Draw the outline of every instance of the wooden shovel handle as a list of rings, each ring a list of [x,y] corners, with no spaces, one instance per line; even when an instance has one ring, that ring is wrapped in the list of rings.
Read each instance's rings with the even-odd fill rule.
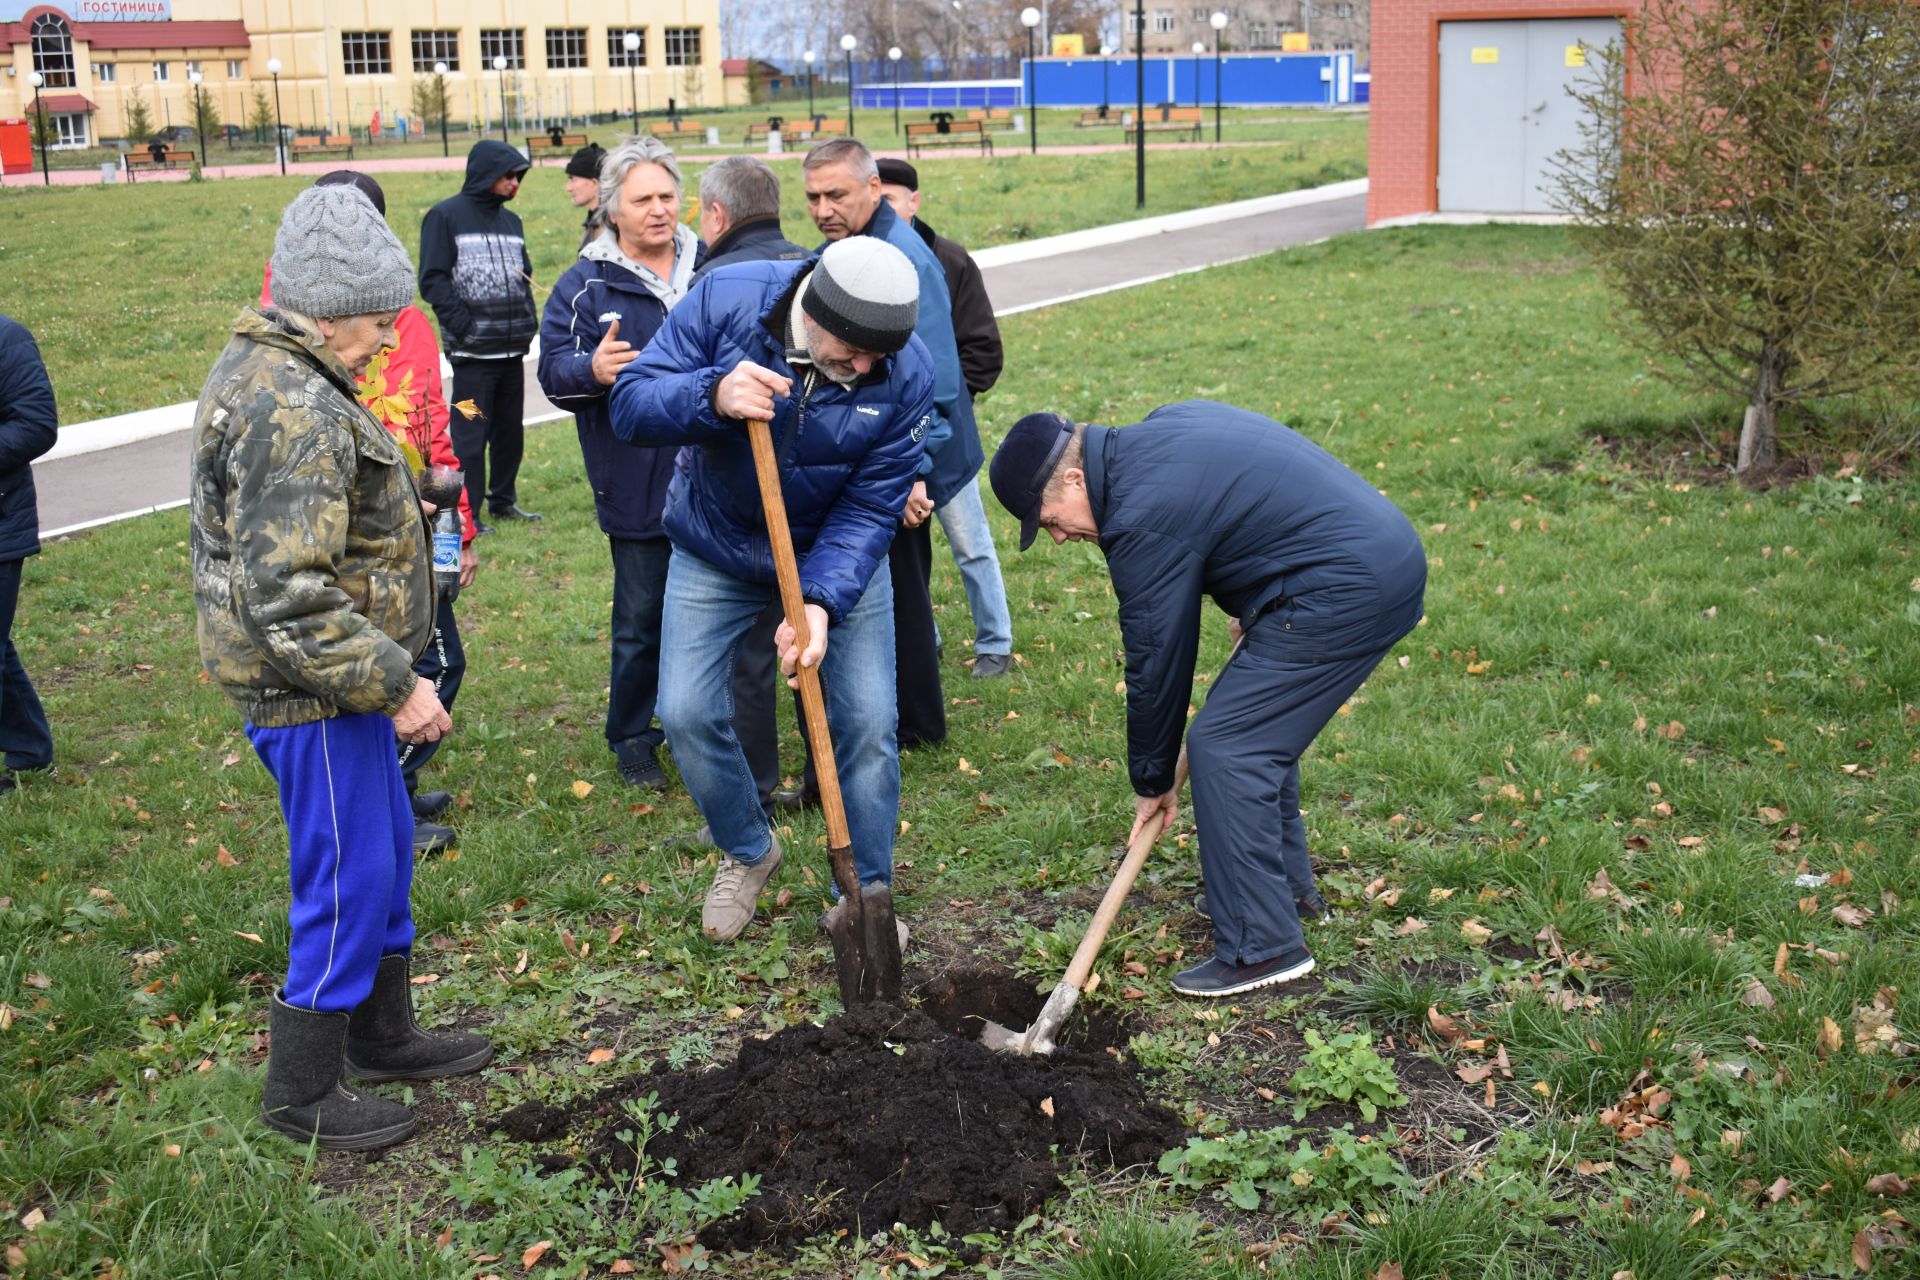
[[[818,667],[801,666],[799,670],[799,690],[827,828],[830,858],[841,893],[857,901],[861,893],[850,855],[850,838],[828,725]],[[795,634],[795,644],[803,653],[811,641],[797,565],[768,422],[750,420],[747,424],[783,610]]]
[[[1064,976],[1064,982],[1078,989],[1083,989],[1107,934],[1125,901],[1144,863],[1165,827],[1165,815],[1161,813],[1137,834],[1129,845],[1120,868],[1095,912],[1087,931]],[[1183,745],[1177,764],[1173,791],[1177,794],[1185,784],[1188,774],[1187,754]]]

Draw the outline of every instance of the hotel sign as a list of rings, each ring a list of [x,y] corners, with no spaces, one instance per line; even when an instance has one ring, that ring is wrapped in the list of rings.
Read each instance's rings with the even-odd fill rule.
[[[53,0],[52,6],[80,23],[172,21],[171,0]],[[47,0],[0,0],[0,22],[19,22],[29,9],[38,7]]]

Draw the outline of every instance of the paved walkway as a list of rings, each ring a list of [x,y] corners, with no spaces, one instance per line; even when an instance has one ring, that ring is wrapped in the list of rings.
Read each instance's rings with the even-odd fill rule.
[[[1361,180],[1102,227],[978,251],[975,256],[1000,317],[1152,282],[1292,246],[1311,243],[1364,227],[1367,183]],[[193,404],[187,403],[62,428],[56,448],[33,465],[41,527],[46,538],[181,505],[187,500],[189,433]],[[530,424],[567,418],[540,394],[529,357],[525,411]]]

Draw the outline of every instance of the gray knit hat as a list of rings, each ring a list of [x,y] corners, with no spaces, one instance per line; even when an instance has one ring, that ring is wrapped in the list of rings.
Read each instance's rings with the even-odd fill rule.
[[[905,346],[918,319],[919,279],[911,263],[902,251],[885,241],[857,234],[828,245],[810,278],[801,309],[823,329],[860,351],[890,355]]]
[[[289,203],[276,236],[271,262],[273,296],[277,305],[313,317],[338,318],[398,311],[413,302],[415,271],[407,253],[367,196],[351,185],[309,187]]]

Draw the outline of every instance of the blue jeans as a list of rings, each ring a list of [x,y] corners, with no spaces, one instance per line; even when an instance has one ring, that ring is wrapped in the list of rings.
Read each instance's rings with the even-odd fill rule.
[[[659,688],[663,604],[671,545],[665,537],[640,539],[609,537],[614,569],[611,620],[611,660],[606,738],[620,764],[636,763],[650,758],[665,736],[653,724]]]
[[[661,634],[662,653],[672,656],[660,667],[659,716],[688,792],[706,820],[715,845],[741,862],[756,864],[769,852],[771,835],[755,782],[734,730],[733,674],[742,641],[774,593],[773,588],[742,581],[680,548],[674,548],[667,577]],[[822,672],[829,724],[857,870],[861,883],[890,882],[900,791],[891,581],[883,563],[850,614],[830,631]]]
[[[1012,621],[997,555],[976,477],[935,510],[963,580],[975,626],[975,654],[1010,655],[1012,650]]]

